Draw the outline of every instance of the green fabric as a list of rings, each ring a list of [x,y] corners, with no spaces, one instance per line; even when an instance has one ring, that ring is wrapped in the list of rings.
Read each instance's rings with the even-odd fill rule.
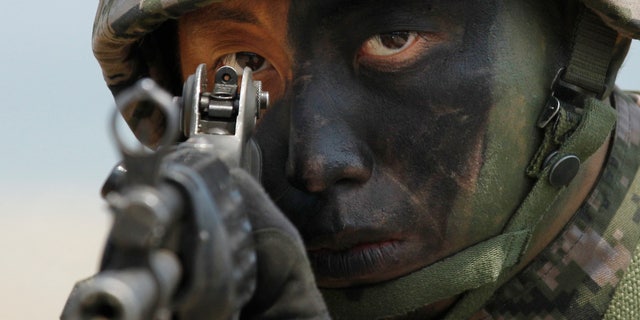
[[[252,299],[242,310],[241,319],[329,319],[328,313],[318,290],[307,258],[302,244],[278,228],[267,228],[253,232],[256,247],[257,259],[257,280],[256,293]]]
[[[637,247],[633,259],[630,266],[627,270],[618,287],[606,313],[605,312],[604,320],[617,320],[640,319],[640,246]]]
[[[576,130],[560,148],[559,155],[573,154],[579,157],[582,163],[603,144],[611,131],[616,120],[615,111],[607,105],[597,99],[589,98],[585,105],[585,113],[580,124]],[[541,177],[506,227],[505,232],[525,231],[529,236],[538,232],[538,222],[547,212],[557,197],[564,189],[559,190],[548,183],[548,178],[550,167],[548,166],[543,172]],[[504,272],[497,281],[489,283],[482,287],[471,291],[462,298],[447,315],[447,319],[460,319],[467,318],[481,308],[490,298],[498,287],[507,280],[508,272]],[[527,250],[525,245],[523,251]]]
[[[565,154],[572,153],[579,157],[583,161],[593,154],[604,142],[613,129],[616,121],[616,114],[615,110],[605,103],[594,98],[589,98],[585,103],[585,112],[583,120],[574,133],[560,149],[560,154]]]
[[[633,38],[640,39],[640,1],[636,0],[582,0],[583,3],[592,9],[599,13],[610,26],[625,35]]]
[[[441,261],[418,271],[398,279],[375,285],[341,289],[323,289],[322,293],[334,319],[377,319],[397,315],[402,315],[428,304],[460,293],[472,288],[476,288],[496,280],[503,270],[510,267],[518,260],[524,244],[528,237],[527,233],[518,231],[501,235],[480,243]]]
[[[635,249],[640,243],[640,135],[640,109],[633,98],[615,92],[612,103],[619,115],[606,163],[595,186],[581,206],[555,239],[533,259],[531,263],[497,290],[481,311],[474,315],[474,319],[545,319],[552,320],[601,319],[609,306],[617,286],[621,285],[631,262]],[[629,315],[620,319],[640,319]],[[635,300],[640,300],[640,296],[635,295]],[[626,298],[634,299],[632,295]]]
[[[563,79],[572,84],[596,94],[599,98],[603,98],[611,88],[607,87],[608,83],[607,78],[612,60],[617,36],[616,31],[607,26],[593,11],[587,9],[582,11],[574,40],[572,53],[569,64]]]
[[[528,176],[535,178],[540,178],[544,163],[551,152],[558,149],[559,147],[565,140],[568,135],[574,131],[581,118],[579,115],[570,112],[563,107],[560,107],[556,120],[546,126],[543,141],[527,169]]]
[[[250,219],[256,254],[256,289],[252,299],[242,308],[241,319],[328,319],[329,315],[325,304],[315,282],[302,240],[297,231],[270,199],[260,184],[246,170],[235,168],[230,170],[244,201],[244,206]]]

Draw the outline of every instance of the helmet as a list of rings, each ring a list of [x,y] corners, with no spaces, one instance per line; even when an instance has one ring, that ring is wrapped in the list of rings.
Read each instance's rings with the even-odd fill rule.
[[[104,78],[111,92],[115,95],[141,77],[150,76],[175,94],[181,87],[175,76],[177,70],[171,69],[171,64],[165,63],[171,50],[163,50],[163,44],[170,40],[167,36],[157,42],[153,35],[163,34],[162,29],[167,27],[165,22],[175,19],[186,13],[222,0],[100,0],[93,28],[92,46],[94,54],[101,66]],[[628,38],[640,38],[640,3],[636,0],[581,0],[585,5],[596,11],[609,26]]]
[[[93,51],[103,71],[103,76],[111,92],[115,95],[142,77],[150,76],[166,88],[171,87],[166,68],[161,61],[163,52],[160,44],[149,45],[149,42],[156,42],[148,36],[154,31],[161,30],[165,22],[176,19],[185,13],[223,0],[176,0],[172,1],[160,0],[100,0],[93,27],[92,44]]]
[[[640,38],[640,3],[635,0],[581,0],[585,5],[598,13],[603,20],[611,27],[627,37],[636,39]]]

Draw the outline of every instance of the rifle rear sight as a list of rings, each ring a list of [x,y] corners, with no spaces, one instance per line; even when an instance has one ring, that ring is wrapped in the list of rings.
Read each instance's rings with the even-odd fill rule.
[[[256,255],[247,212],[237,185],[230,175],[230,169],[240,167],[259,179],[261,163],[259,149],[250,137],[260,110],[268,105],[268,93],[262,91],[260,83],[252,80],[251,69],[245,68],[238,91],[238,76],[231,67],[223,67],[216,72],[213,91],[207,92],[206,65],[202,64],[185,82],[183,96],[173,98],[150,79],[144,79],[116,98],[120,112],[132,107],[154,107],[164,115],[165,125],[156,150],[130,148],[118,137],[115,114],[113,120],[114,137],[123,157],[122,164],[115,169],[103,188],[103,193],[115,218],[105,248],[99,273],[76,284],[65,305],[61,319],[114,319],[125,320],[148,319],[236,319],[240,309],[252,296],[256,282]],[[177,144],[180,130],[186,141]],[[151,131],[137,137],[153,136]],[[141,145],[150,143],[141,139]]]

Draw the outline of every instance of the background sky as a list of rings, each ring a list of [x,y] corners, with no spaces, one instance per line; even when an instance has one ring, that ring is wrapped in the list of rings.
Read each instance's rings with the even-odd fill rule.
[[[110,221],[98,193],[102,182],[118,158],[107,134],[107,118],[113,108],[113,103],[90,49],[90,35],[98,0],[47,1],[42,0],[4,1],[0,10],[0,134],[2,141],[0,159],[0,319],[14,320],[57,319],[74,282],[95,272],[102,244]]]
[[[5,1],[0,12],[0,136],[3,142],[0,155],[0,319],[56,319],[74,282],[95,272],[102,244],[110,221],[99,194],[102,182],[119,158],[107,132],[107,119],[113,109],[112,99],[102,79],[101,72],[90,51],[90,34],[97,1],[86,0],[66,1],[31,0],[27,1]],[[617,83],[622,87],[640,89],[640,46],[636,41]]]

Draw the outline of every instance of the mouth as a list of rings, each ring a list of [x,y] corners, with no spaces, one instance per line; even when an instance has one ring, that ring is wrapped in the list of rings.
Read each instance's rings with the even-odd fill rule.
[[[423,206],[418,206],[412,201],[380,202],[380,199],[403,199],[406,195],[404,189],[385,187],[384,197],[380,195],[380,188],[374,188],[381,183],[369,183],[360,188],[355,188],[350,185],[339,185],[322,195],[309,195],[292,188],[279,198],[278,205],[298,229],[306,246],[308,257],[318,286],[325,288],[343,288],[384,282],[410,273],[424,266],[432,258],[431,253],[438,249],[442,241],[437,223],[425,222],[431,215],[423,215]],[[384,183],[387,187],[393,183]]]
[[[346,239],[323,242],[310,243],[307,252],[318,283],[322,287],[344,287],[387,280],[395,276],[396,267],[401,263],[401,252],[405,251],[405,241],[394,238],[375,240],[364,240],[360,237],[360,241],[350,241]],[[340,239],[340,237],[333,237],[333,239]]]

